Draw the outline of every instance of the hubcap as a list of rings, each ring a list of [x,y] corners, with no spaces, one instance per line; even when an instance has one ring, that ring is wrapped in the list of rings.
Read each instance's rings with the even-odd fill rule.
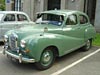
[[[45,66],[46,66],[50,65],[53,60],[53,54],[51,50],[49,50],[45,51],[42,55],[41,64]]]
[[[44,55],[44,60],[43,58],[44,62],[48,62],[49,61],[51,57],[49,53],[50,52],[46,52]]]
[[[86,44],[86,48],[89,49],[91,44],[90,43],[89,39]]]

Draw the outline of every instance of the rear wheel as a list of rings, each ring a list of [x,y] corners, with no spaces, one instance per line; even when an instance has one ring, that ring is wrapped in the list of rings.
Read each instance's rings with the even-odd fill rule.
[[[91,48],[92,44],[92,40],[87,40],[85,46],[83,48],[84,51],[87,51]]]
[[[43,70],[47,69],[51,67],[55,59],[55,54],[53,50],[53,48],[48,48],[44,50],[41,56],[40,61],[36,63],[36,65],[37,69],[42,70]]]

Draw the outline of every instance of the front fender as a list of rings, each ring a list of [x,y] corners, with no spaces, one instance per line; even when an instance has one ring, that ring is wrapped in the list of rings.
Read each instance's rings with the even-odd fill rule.
[[[57,37],[57,34],[55,35],[55,34],[44,34],[44,35],[36,35],[35,37],[29,37],[24,39],[25,40],[27,41],[26,49],[29,49],[30,50],[30,53],[28,55],[32,57],[35,58],[36,62],[38,62],[40,60],[41,55],[44,49],[49,46],[55,46],[58,47],[58,46],[60,47],[60,44],[58,42],[61,42],[61,40],[59,40],[60,39],[60,37]],[[59,40],[59,41],[58,40]]]
[[[80,45],[80,39],[78,38],[66,36],[58,34],[54,34],[46,33],[45,34],[40,36],[40,35],[35,36],[30,38],[28,38],[27,46],[26,49],[27,47],[30,51],[29,55],[34,58],[35,58],[35,59],[37,63],[40,59],[42,53],[44,49],[50,46],[54,46],[57,47],[59,55],[60,56],[64,55],[64,54],[68,53],[68,49],[69,51],[70,49]]]

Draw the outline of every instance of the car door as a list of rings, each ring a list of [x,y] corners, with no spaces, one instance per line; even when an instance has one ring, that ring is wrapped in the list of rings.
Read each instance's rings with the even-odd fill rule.
[[[26,25],[30,25],[30,23],[27,16],[23,14],[17,14],[17,26],[15,27],[19,28],[22,27]]]
[[[92,27],[91,26],[91,25],[88,18],[85,14],[79,14],[78,17],[79,15],[79,19],[80,27],[85,30],[83,30],[84,32],[84,38],[86,42],[87,38],[86,40],[87,35],[86,37],[85,35],[87,32],[88,28]],[[88,33],[88,36],[91,36],[91,35],[92,34]]]
[[[15,26],[17,23],[16,24],[15,14],[6,14],[3,20],[2,19],[1,28],[1,35],[3,36],[5,33],[6,32],[10,30],[15,28]]]
[[[84,44],[84,28],[81,27],[79,23],[78,15],[76,14],[71,14],[70,16],[69,14],[66,20],[65,25],[63,28],[63,33],[66,39],[66,40],[63,42],[67,44],[64,44],[65,48],[65,50],[66,50],[68,51],[64,51],[64,53],[72,51],[80,47]]]

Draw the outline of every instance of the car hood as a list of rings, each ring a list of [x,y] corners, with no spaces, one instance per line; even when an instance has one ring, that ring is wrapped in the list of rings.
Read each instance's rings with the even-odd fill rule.
[[[46,33],[60,34],[61,32],[61,27],[59,26],[51,25],[39,24],[35,24],[37,25],[30,26],[26,26],[18,29],[12,30],[7,33],[12,34],[13,33],[17,34],[20,39],[33,35],[32,36],[38,35],[36,34],[41,35],[42,35]]]

